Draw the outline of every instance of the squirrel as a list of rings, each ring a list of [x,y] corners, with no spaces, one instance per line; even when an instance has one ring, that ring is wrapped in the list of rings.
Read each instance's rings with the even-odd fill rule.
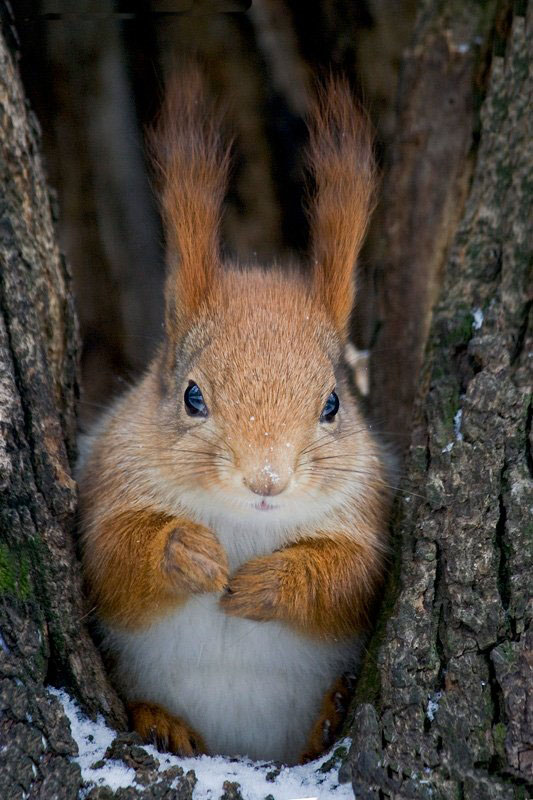
[[[208,754],[240,755],[291,764],[317,757],[339,727],[346,693],[337,676],[356,668],[371,606],[383,579],[389,494],[386,450],[368,425],[351,391],[344,354],[354,299],[354,268],[374,202],[376,172],[370,128],[344,80],[330,77],[310,102],[308,160],[315,186],[309,205],[312,245],[309,271],[226,263],[220,253],[220,223],[229,170],[229,148],[222,143],[220,119],[207,101],[199,72],[192,68],[167,94],[156,138],[156,159],[162,175],[162,210],[167,242],[164,339],[144,377],[105,412],[89,436],[78,472],[84,574],[113,664],[116,682],[128,705],[132,727],[146,740],[181,755]]]

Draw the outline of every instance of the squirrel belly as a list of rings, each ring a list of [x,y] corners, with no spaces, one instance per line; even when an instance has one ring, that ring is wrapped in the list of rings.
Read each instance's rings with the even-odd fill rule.
[[[108,643],[117,658],[117,678],[124,688],[127,699],[155,702],[182,718],[202,734],[209,752],[231,756],[239,754],[255,759],[267,759],[296,763],[300,757],[325,692],[339,673],[356,667],[357,645],[353,639],[324,642],[300,634],[277,622],[259,622],[229,617],[220,610],[217,596],[201,595],[188,600],[186,604],[142,630],[128,631],[108,628]]]

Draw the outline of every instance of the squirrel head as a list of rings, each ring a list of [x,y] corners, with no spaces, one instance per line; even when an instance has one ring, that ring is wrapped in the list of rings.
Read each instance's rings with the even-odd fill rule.
[[[369,127],[344,82],[331,79],[318,93],[310,108],[308,161],[314,173],[315,191],[310,201],[312,252],[309,274],[289,269],[240,268],[222,263],[219,246],[219,226],[229,164],[228,151],[221,143],[219,122],[207,105],[198,73],[193,70],[169,93],[157,139],[157,156],[163,177],[162,205],[167,234],[169,271],[166,290],[166,341],[158,363],[161,466],[169,485],[177,481],[190,508],[209,501],[242,514],[270,511],[282,522],[326,512],[335,498],[364,473],[369,457],[377,461],[367,430],[348,389],[341,358],[354,299],[354,267],[372,207],[374,187],[374,165]]]

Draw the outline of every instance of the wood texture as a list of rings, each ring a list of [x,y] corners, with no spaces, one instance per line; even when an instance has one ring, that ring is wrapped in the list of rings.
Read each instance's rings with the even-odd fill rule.
[[[74,449],[78,338],[69,274],[55,243],[48,193],[38,152],[38,125],[26,106],[13,55],[4,38],[0,36],[0,265],[0,698],[1,796],[16,799],[31,789],[34,797],[75,796],[80,785],[79,768],[68,759],[77,750],[58,702],[48,696],[43,686],[49,682],[67,685],[91,714],[99,712],[118,727],[125,725],[125,715],[120,702],[108,684],[99,655],[82,623],[86,615],[73,539],[76,487],[70,475]]]
[[[395,523],[396,554],[393,574],[357,693],[352,729],[355,738],[343,775],[351,777],[358,800],[423,798],[506,799],[530,797],[533,759],[527,686],[531,684],[531,609],[528,598],[532,565],[528,509],[531,505],[530,408],[531,373],[526,362],[531,351],[528,228],[531,153],[528,61],[531,57],[524,16],[515,15],[505,54],[493,58],[488,94],[481,111],[481,140],[470,193],[451,247],[441,299],[435,311],[408,464],[407,485],[424,496],[405,494],[399,503]]]

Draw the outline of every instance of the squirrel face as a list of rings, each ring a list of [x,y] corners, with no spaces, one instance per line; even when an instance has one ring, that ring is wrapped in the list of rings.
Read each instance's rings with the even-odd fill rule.
[[[236,517],[264,517],[270,524],[302,521],[337,504],[345,486],[352,489],[356,471],[364,469],[357,456],[358,413],[346,387],[342,368],[339,364],[341,341],[323,308],[315,301],[303,278],[271,271],[226,269],[220,276],[217,287],[181,341],[173,344],[164,359],[159,418],[165,429],[160,445],[167,455],[162,461],[167,482],[178,481],[185,500],[194,505],[212,502]]]

